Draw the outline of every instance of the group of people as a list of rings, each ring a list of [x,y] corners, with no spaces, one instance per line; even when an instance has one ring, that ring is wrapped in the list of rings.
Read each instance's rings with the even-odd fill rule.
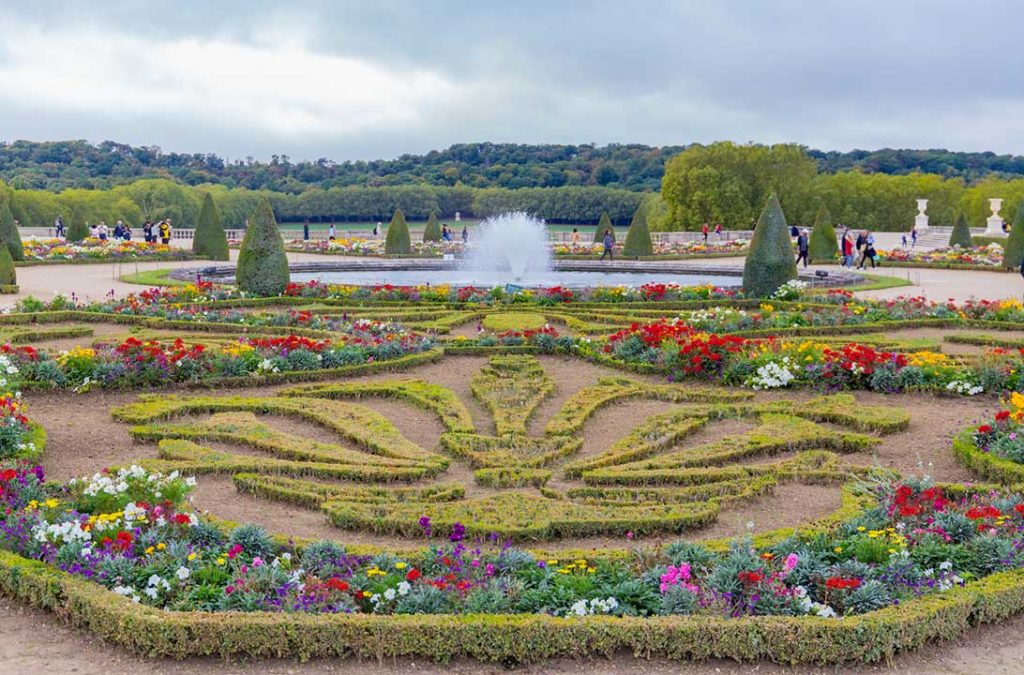
[[[872,268],[877,268],[877,254],[874,235],[867,230],[861,231],[854,240],[849,228],[846,227],[840,240],[840,247],[842,258],[842,266],[852,269],[855,265],[859,269],[864,269],[869,261]],[[796,226],[791,226],[791,235],[796,238],[797,254],[796,262],[798,266],[802,261],[805,268],[809,265],[809,230],[805,228],[801,229]],[[916,230],[912,230],[912,237],[916,245]]]
[[[702,226],[701,233],[702,231],[703,241],[706,245],[707,241],[708,243],[709,233],[711,229],[706,221]],[[713,231],[717,241],[722,239],[722,226],[720,223],[716,223],[713,228]]]
[[[132,241],[133,231],[130,225],[118,220],[112,231],[104,221],[91,225],[87,225],[90,237],[103,241],[107,241],[111,239],[115,241]],[[171,219],[167,218],[156,223],[148,220],[143,223],[142,227],[145,243],[162,243],[166,246],[170,244],[172,228]],[[62,239],[67,238],[67,229],[61,214],[54,221],[55,237]]]
[[[451,243],[453,240],[453,232],[446,224],[442,224],[442,241]],[[464,225],[462,230],[461,237],[463,244],[467,243],[469,238],[468,228]]]

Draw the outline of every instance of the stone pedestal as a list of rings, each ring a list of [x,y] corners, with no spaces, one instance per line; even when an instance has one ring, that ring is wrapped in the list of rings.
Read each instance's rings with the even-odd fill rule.
[[[929,219],[925,212],[926,212],[928,200],[926,199],[916,199],[918,212],[915,218],[914,225],[919,235],[927,231],[929,226]]]
[[[1003,219],[999,213],[1002,205],[1003,199],[999,198],[990,198],[989,202],[992,214],[987,218],[986,225],[987,223],[986,235],[1002,235],[1003,231],[1002,227]]]

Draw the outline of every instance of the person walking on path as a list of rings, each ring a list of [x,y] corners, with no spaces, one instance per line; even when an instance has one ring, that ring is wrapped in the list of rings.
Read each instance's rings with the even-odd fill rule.
[[[464,225],[461,236],[463,244],[464,244],[468,243],[469,235],[468,230],[468,226]]]
[[[335,240],[336,236],[336,227],[333,221],[330,225],[328,232],[330,242],[331,241]]]
[[[703,240],[705,244],[708,242],[709,226],[707,222],[702,224],[702,229],[701,231],[703,236]]]
[[[303,241],[308,241],[310,236],[310,228],[309,219],[305,219],[303,226]]]
[[[58,215],[54,223],[55,231],[55,236],[62,239],[65,238],[65,227],[62,215]]]
[[[171,240],[171,223],[170,219],[164,219],[160,224],[158,230],[161,243],[165,245],[169,245]]]
[[[611,262],[613,259],[613,253],[614,239],[610,229],[606,229],[603,240],[604,249],[600,260],[604,260],[606,255]]]
[[[918,234],[916,228],[917,227],[913,227],[911,231],[911,248],[914,248],[916,245]]]
[[[867,232],[865,239],[864,251],[858,269],[864,269],[866,261],[870,259],[872,269],[876,268],[875,258],[877,254],[875,247],[875,241],[873,235]]]
[[[809,242],[808,229],[803,229],[798,236],[797,241],[798,256],[796,260],[797,266],[802,259],[803,261],[805,269],[808,264]]]
[[[854,246],[853,241],[848,231],[844,235],[842,239],[843,266],[847,268],[852,268],[854,259]]]
[[[714,233],[717,241],[721,241],[722,237],[722,227],[720,223],[716,223],[714,229]]]
[[[863,231],[858,234],[855,245],[856,253],[856,265],[858,266],[864,261],[864,252],[867,236],[867,231]]]
[[[572,232],[571,241],[571,246],[574,251],[578,247],[580,240],[579,232],[577,228],[573,228]]]

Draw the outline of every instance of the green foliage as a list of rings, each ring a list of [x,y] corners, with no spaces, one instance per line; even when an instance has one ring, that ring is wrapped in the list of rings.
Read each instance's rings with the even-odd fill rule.
[[[403,213],[401,209],[396,209],[387,230],[385,245],[385,252],[392,255],[397,254],[407,254],[411,253],[411,245],[409,229]]]
[[[831,214],[823,203],[817,211],[813,228],[810,235],[809,248],[809,256],[812,263],[827,262],[834,262],[839,254],[840,250],[838,245],[836,233],[831,221]]]
[[[89,235],[89,229],[86,223],[81,209],[73,209],[69,214],[67,224],[66,237],[67,241],[74,242],[79,242],[85,240]]]
[[[229,261],[229,249],[226,235],[219,212],[210,193],[205,193],[193,241],[193,252],[198,256],[220,261]]]
[[[290,273],[282,239],[269,201],[264,199],[259,204],[243,240],[237,263],[236,282],[241,290],[259,296],[281,295],[290,280]]]
[[[544,316],[537,314],[522,312],[503,312],[499,313],[491,313],[484,317],[482,324],[485,329],[496,332],[534,330],[541,328],[547,323]]]
[[[429,216],[423,232],[423,242],[437,242],[442,240],[442,232],[440,224],[437,218],[436,213],[432,211]]]
[[[647,221],[647,206],[643,202],[634,214],[633,219],[627,233],[623,249],[623,255],[627,257],[653,256],[653,245]]]
[[[1015,269],[1019,268],[1024,257],[1024,201],[1022,201],[1019,206],[1015,217],[1012,224],[1012,229],[1009,235],[1004,248],[1003,267],[1007,269]]]
[[[743,291],[749,297],[768,297],[784,284],[797,277],[797,269],[790,239],[790,233],[779,201],[773,193],[768,199],[759,219],[746,258],[743,276]]]
[[[24,250],[18,229],[14,222],[14,216],[10,206],[10,199],[0,201],[0,240],[6,247],[14,260],[24,260]]]
[[[973,244],[972,237],[965,214],[961,212],[957,217],[956,221],[949,240],[949,247],[958,246],[962,248],[970,248]]]
[[[13,286],[17,285],[16,272],[14,261],[7,246],[0,246],[0,286]]]
[[[602,212],[598,223],[595,229],[593,243],[603,243],[604,235],[605,231],[611,231],[613,239],[615,239],[615,231],[611,220],[607,212]]]

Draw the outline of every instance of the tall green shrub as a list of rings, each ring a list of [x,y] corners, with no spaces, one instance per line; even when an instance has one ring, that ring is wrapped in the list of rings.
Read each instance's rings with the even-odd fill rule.
[[[1003,267],[1007,269],[1015,269],[1019,268],[1024,257],[1024,201],[1022,201],[1013,220],[1012,227],[1004,247],[1003,263]]]
[[[79,242],[85,240],[89,235],[89,229],[85,221],[84,216],[80,209],[75,209],[70,212],[67,225],[66,236],[67,241],[74,242]]]
[[[411,253],[411,242],[409,230],[403,213],[400,209],[396,209],[388,228],[385,243],[385,254],[407,254]]]
[[[15,264],[7,246],[0,246],[0,286],[13,286],[17,284]]]
[[[13,260],[24,260],[24,250],[18,229],[14,221],[14,216],[8,200],[0,202],[0,239],[9,251]]]
[[[440,224],[436,216],[435,212],[431,211],[424,229],[423,236],[423,242],[437,242],[442,240],[442,232]]]
[[[743,291],[749,297],[768,297],[784,284],[797,277],[797,269],[791,243],[789,229],[777,196],[772,192],[758,219],[747,255],[743,275]]]
[[[210,194],[206,192],[203,202],[193,240],[193,254],[213,260],[225,261],[229,259],[229,248],[225,230],[224,230],[220,214]]]
[[[653,256],[653,245],[647,221],[647,203],[641,203],[634,215],[626,236],[622,255],[628,257]]]
[[[965,214],[962,211],[958,216],[950,236],[949,243],[949,247],[958,246],[962,248],[968,248],[973,245],[973,241],[972,237]]]
[[[615,237],[615,232],[609,215],[605,212],[603,212],[600,217],[599,222],[595,230],[594,239],[593,238],[594,243],[603,243],[604,235],[605,231],[610,230],[614,241]]]
[[[283,242],[269,200],[262,198],[259,203],[249,225],[242,243],[236,271],[236,281],[239,288],[245,292],[260,296],[273,296],[282,294],[290,279],[288,264]]]
[[[827,207],[823,203],[817,211],[809,242],[809,251],[811,262],[816,263],[834,262],[839,254],[839,249],[836,234],[831,221],[831,215]]]

